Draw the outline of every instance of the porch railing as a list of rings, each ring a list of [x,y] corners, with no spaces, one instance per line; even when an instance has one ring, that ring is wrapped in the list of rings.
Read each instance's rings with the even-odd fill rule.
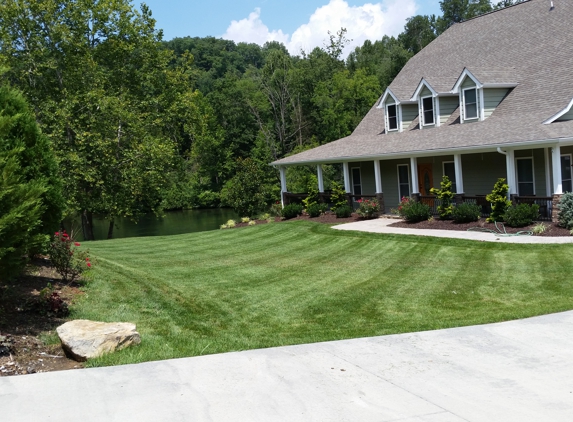
[[[467,203],[474,204],[480,207],[481,211],[481,217],[486,218],[490,216],[491,212],[491,204],[486,199],[486,195],[466,196],[464,195],[462,198],[462,203]]]

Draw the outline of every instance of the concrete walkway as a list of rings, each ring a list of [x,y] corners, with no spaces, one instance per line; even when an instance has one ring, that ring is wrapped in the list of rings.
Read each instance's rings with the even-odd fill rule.
[[[115,367],[99,368],[0,378],[0,420],[9,422],[26,421],[122,421],[265,421],[379,421],[423,422],[498,421],[532,421],[571,422],[573,415],[573,311],[516,321],[470,327],[248,351]]]
[[[510,243],[554,244],[573,243],[573,236],[565,237],[518,236],[501,236],[488,233],[473,231],[438,230],[432,229],[416,229],[393,227],[388,226],[400,220],[389,218],[379,218],[377,219],[367,220],[333,226],[334,229],[341,230],[362,231],[367,232],[393,234],[401,234],[423,236],[427,236],[451,238],[471,240]]]

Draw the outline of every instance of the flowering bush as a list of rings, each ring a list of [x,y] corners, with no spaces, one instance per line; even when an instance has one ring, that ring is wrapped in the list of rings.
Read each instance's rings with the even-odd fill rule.
[[[370,219],[376,217],[380,210],[380,205],[376,199],[372,199],[372,200],[360,198],[357,202],[359,206],[356,212],[359,216],[366,219]]]
[[[421,221],[429,219],[431,214],[430,211],[430,207],[426,204],[416,201],[409,197],[403,197],[399,205],[397,210],[393,210],[393,212],[398,214],[408,222],[412,223]]]
[[[85,270],[91,268],[92,264],[89,255],[88,251],[79,250],[80,243],[73,240],[64,230],[63,232],[56,232],[50,245],[50,261],[62,278],[63,282],[67,283],[71,283],[77,280]]]

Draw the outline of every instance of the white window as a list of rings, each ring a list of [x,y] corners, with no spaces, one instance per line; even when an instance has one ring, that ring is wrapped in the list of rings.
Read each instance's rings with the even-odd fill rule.
[[[464,90],[463,89],[464,120],[478,119],[478,117],[477,88],[469,88]]]
[[[362,195],[361,176],[360,167],[356,167],[351,169],[352,175],[352,191],[354,195]]]
[[[390,131],[399,129],[398,128],[398,113],[397,106],[396,104],[392,104],[387,106],[387,111],[386,116],[387,114],[388,130]]]
[[[409,197],[410,195],[409,169],[409,166],[406,164],[402,165],[398,165],[397,168],[398,172],[399,196],[400,200],[404,197]]]
[[[453,161],[451,162],[443,162],[443,175],[448,177],[449,179],[452,183],[452,191],[453,193],[457,193],[456,179],[455,174],[455,165]]]
[[[434,118],[434,104],[433,97],[429,96],[430,97],[424,97],[421,99],[422,103],[422,113],[423,125],[431,125],[435,123]]]
[[[531,196],[535,195],[534,176],[533,157],[526,158],[516,158],[517,166],[517,172],[518,192],[519,196]]]
[[[565,155],[561,155],[561,166],[562,184],[562,188],[563,192],[573,192],[572,179],[572,161],[571,154],[567,154]]]

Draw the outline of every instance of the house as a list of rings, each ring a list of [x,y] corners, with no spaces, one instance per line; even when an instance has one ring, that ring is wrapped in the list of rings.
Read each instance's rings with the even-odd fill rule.
[[[350,198],[375,195],[387,212],[398,205],[401,197],[409,196],[431,203],[429,188],[439,186],[444,174],[453,181],[457,201],[483,202],[499,177],[507,179],[510,197],[517,202],[537,202],[548,219],[562,192],[572,191],[573,119],[573,0],[530,0],[452,26],[409,61],[349,137],[270,163],[280,169],[283,200],[289,197],[286,181],[286,167],[300,165],[317,165],[319,191],[323,191],[322,164],[342,162],[345,188]]]

